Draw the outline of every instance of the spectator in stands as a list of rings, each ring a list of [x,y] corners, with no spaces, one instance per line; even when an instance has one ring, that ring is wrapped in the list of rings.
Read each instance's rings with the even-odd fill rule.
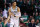
[[[38,5],[39,4],[35,3],[35,10],[37,13],[38,9]]]
[[[39,19],[38,12],[36,12],[35,19],[35,20]]]
[[[36,2],[35,4],[35,8],[37,9],[38,8],[38,4]]]
[[[31,5],[30,4],[30,0],[27,0],[27,4]]]
[[[5,18],[4,17],[2,23],[1,21],[2,27],[8,27],[7,24],[7,23],[9,19]]]
[[[10,27],[10,18],[7,24],[7,27]]]
[[[39,21],[38,19],[35,24],[38,25]]]
[[[30,14],[29,20],[31,23],[31,19],[35,18],[31,15]]]
[[[39,14],[39,24],[40,22],[40,12]]]
[[[24,15],[21,16],[25,19],[24,20],[23,22],[26,22],[28,19],[28,15],[25,11]]]
[[[7,18],[3,18],[3,23],[2,21],[3,27],[7,27],[7,23],[5,26],[5,20],[6,22]]]
[[[11,7],[11,3],[9,3],[9,7]]]
[[[6,4],[3,12],[3,17],[6,17],[7,19],[7,15]]]
[[[8,10],[11,6],[11,3],[9,3],[9,5]]]
[[[33,16],[35,19],[35,12],[33,12]]]
[[[8,26],[4,26],[4,23],[1,17],[0,18],[0,27],[6,27]]]
[[[27,25],[25,26],[28,27],[29,22],[30,24],[29,19],[27,22],[23,22]]]
[[[22,17],[20,19],[20,25],[19,23],[20,27],[24,27],[24,25],[25,25],[23,21],[24,21]]]
[[[20,1],[19,3],[21,4],[18,5],[20,8],[23,3],[23,1],[21,0]]]
[[[31,27],[35,27],[35,20],[33,19],[32,18],[31,23],[30,22],[28,26]]]
[[[35,16],[35,12],[33,12],[33,16]]]

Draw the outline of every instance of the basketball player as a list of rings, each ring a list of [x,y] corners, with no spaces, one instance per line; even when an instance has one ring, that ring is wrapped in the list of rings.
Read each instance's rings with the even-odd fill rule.
[[[12,4],[11,8],[7,11],[9,12],[9,17],[11,17],[10,20],[10,27],[19,27],[19,17],[21,16],[20,9],[20,8],[16,6],[16,2],[15,0]]]

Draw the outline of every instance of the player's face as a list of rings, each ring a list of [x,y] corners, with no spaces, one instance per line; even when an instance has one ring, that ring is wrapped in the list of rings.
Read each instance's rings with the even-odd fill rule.
[[[13,6],[16,6],[16,2],[15,3],[14,1]]]

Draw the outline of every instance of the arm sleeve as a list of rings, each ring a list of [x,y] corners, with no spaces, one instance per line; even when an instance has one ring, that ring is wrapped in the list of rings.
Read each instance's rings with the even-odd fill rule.
[[[17,14],[15,16],[21,17],[21,12],[17,12]]]

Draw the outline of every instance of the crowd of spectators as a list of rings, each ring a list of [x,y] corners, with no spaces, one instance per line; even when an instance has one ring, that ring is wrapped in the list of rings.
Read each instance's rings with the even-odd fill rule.
[[[19,20],[20,20],[20,22],[19,26],[22,27],[31,27],[40,26],[40,0],[25,0],[27,1],[23,0],[19,0],[18,2],[17,0],[17,6],[20,7],[21,13],[22,16],[21,16]],[[1,5],[0,10],[0,24],[1,26],[0,27],[4,27],[4,24],[8,16],[8,10],[11,6],[11,3],[16,0],[11,1],[11,0],[6,1],[8,0],[5,0],[4,5],[3,3],[3,8]],[[5,26],[6,27],[10,27],[10,19]]]

